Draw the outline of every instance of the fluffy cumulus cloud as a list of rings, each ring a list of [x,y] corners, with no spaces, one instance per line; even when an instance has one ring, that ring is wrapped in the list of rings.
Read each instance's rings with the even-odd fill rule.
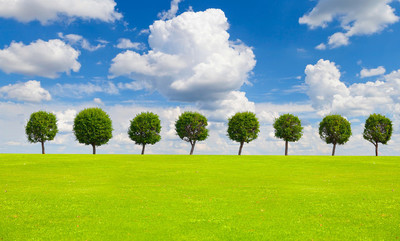
[[[122,18],[122,15],[115,10],[116,4],[114,0],[59,0],[55,1],[51,0],[2,0],[0,3],[0,17],[7,18],[12,18],[22,22],[28,22],[36,20],[41,22],[43,24],[47,24],[53,21],[58,21],[67,18],[69,21],[78,18],[88,20],[92,19],[107,22],[114,22],[114,21]]]
[[[383,66],[379,66],[379,67],[371,69],[367,69],[363,68],[360,73],[360,77],[363,78],[382,75],[386,72],[386,70]]]
[[[47,101],[51,100],[51,96],[49,92],[41,87],[40,81],[31,80],[24,83],[11,84],[6,86],[0,87],[0,96],[4,99],[21,101],[28,102],[36,102]]]
[[[54,78],[58,77],[60,73],[64,72],[68,74],[72,71],[77,72],[81,66],[77,60],[80,54],[81,53],[59,39],[54,39],[48,41],[38,40],[27,45],[26,45],[21,42],[12,42],[11,44],[0,51],[0,69],[6,73],[17,73],[26,75],[47,77],[48,78]]]
[[[390,114],[400,114],[398,101],[400,100],[400,71],[396,71],[384,76],[382,80],[378,80],[374,82],[358,83],[347,86],[340,80],[341,74],[336,63],[320,59],[316,65],[308,65],[305,70],[306,76],[305,81],[308,87],[308,94],[312,102],[313,107],[317,110],[320,115],[324,115],[330,113],[338,113],[350,116],[366,116],[374,112]]]
[[[389,25],[398,21],[399,17],[395,15],[395,11],[389,4],[394,1],[392,0],[319,0],[316,6],[308,13],[299,19],[300,24],[307,24],[312,29],[319,27],[326,27],[330,23],[338,20],[343,31],[344,32],[338,32],[329,37],[328,44],[331,48],[347,45],[349,44],[349,38],[353,36],[368,35],[376,33],[381,31]]]
[[[211,120],[218,121],[226,121],[227,118],[233,116],[236,112],[247,111],[255,112],[255,103],[248,100],[246,96],[245,97],[245,92],[235,91],[231,91],[224,99],[220,100],[207,102],[208,101],[199,102],[198,107],[205,111]]]
[[[58,128],[60,132],[72,132],[73,126],[73,122],[75,117],[77,113],[77,111],[73,109],[68,109],[64,111],[57,111],[53,113],[56,114]]]
[[[256,62],[252,49],[239,41],[231,41],[228,31],[229,25],[223,11],[216,9],[209,9],[203,12],[186,12],[169,20],[160,20],[155,22],[150,27],[149,43],[150,49],[147,53],[141,54],[129,50],[119,54],[113,59],[110,71],[111,77],[128,76],[136,81],[135,88],[140,90],[140,87],[158,91],[170,100],[199,103],[203,106],[210,106],[213,101],[215,106],[222,105],[224,100],[231,101],[237,98],[240,102],[248,101],[244,94],[238,95],[237,91],[244,83],[248,82],[248,77]]]

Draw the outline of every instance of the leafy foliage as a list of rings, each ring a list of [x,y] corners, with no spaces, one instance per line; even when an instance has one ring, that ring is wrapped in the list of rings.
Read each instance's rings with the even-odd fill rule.
[[[298,117],[291,114],[285,114],[280,116],[280,117],[276,119],[273,125],[275,130],[275,136],[278,138],[285,140],[285,141],[294,142],[299,141],[302,136],[303,127],[301,126],[301,122],[299,118]]]
[[[350,122],[340,115],[329,115],[325,117],[324,117],[322,121],[320,122],[319,127],[319,134],[322,140],[323,140],[328,144],[332,144],[336,145],[337,144],[342,145],[346,143],[349,139],[352,134],[351,130],[351,126]]]
[[[206,128],[208,124],[206,117],[199,113],[195,112],[191,112],[187,111],[180,115],[180,116],[176,122],[175,125],[176,132],[181,139],[192,144],[192,145],[196,142],[206,140],[208,136],[208,129]]]
[[[388,118],[382,115],[378,114],[371,114],[367,120],[366,119],[363,135],[364,139],[370,142],[375,145],[379,143],[386,144],[391,138],[392,133],[393,129],[392,125],[392,121]]]
[[[25,129],[26,134],[29,142],[33,143],[42,142],[53,140],[58,132],[56,116],[52,113],[50,113],[43,111],[37,111],[39,112],[32,113],[28,122]]]
[[[87,108],[78,113],[74,120],[73,131],[78,141],[86,145],[100,146],[107,143],[112,137],[112,122],[108,114],[99,108]]]
[[[254,140],[258,137],[259,129],[259,122],[255,114],[251,112],[240,112],[235,114],[235,115],[228,119],[228,128],[227,132],[230,139],[237,142],[244,143],[244,142],[248,143]]]
[[[161,123],[159,117],[155,114],[151,112],[143,112],[135,116],[135,118],[130,122],[130,126],[128,130],[128,134],[131,140],[135,142],[135,144],[141,145],[152,144],[152,145],[160,141],[161,139],[160,133],[161,129]]]

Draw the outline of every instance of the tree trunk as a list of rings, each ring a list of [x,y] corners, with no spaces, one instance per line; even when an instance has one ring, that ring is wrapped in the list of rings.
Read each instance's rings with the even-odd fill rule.
[[[242,142],[241,141],[240,146],[239,150],[238,155],[241,155],[242,150],[244,143],[245,142]]]
[[[335,156],[336,144],[335,142],[333,145],[332,156]]]
[[[190,155],[193,155],[194,150],[196,142],[195,140],[192,144],[191,148]]]
[[[93,155],[96,154],[96,148],[95,144],[92,144],[93,150]]]
[[[285,156],[289,155],[288,154],[288,141],[285,141]]]
[[[145,144],[142,145],[142,150],[141,155],[144,155],[145,148]]]
[[[44,141],[42,141],[41,144],[42,150],[42,154],[46,154],[45,153]]]
[[[375,146],[375,153],[377,157],[378,155],[378,143],[376,143]]]

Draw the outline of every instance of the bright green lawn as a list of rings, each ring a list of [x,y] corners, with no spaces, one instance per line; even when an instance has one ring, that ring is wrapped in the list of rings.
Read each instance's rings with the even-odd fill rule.
[[[0,240],[221,240],[398,240],[400,236],[400,157],[348,157],[212,156],[66,155],[0,155]]]

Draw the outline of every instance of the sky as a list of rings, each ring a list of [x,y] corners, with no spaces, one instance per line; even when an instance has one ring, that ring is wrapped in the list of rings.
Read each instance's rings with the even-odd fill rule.
[[[353,135],[348,143],[337,148],[336,155],[374,155],[374,146],[362,138],[364,121],[371,113],[380,113],[392,119],[394,130],[391,142],[380,148],[380,155],[400,155],[400,21],[400,0],[325,0],[271,1],[181,0],[130,1],[126,0],[2,0],[0,7],[0,153],[40,153],[40,144],[28,144],[24,128],[31,113],[41,110],[56,113],[59,131],[54,141],[46,143],[46,153],[91,153],[90,147],[77,142],[72,131],[73,119],[79,111],[89,107],[100,107],[109,114],[113,122],[113,137],[108,144],[98,148],[98,153],[137,154],[141,149],[126,135],[130,122],[139,112],[150,111],[159,115],[162,123],[162,141],[145,149],[148,154],[189,154],[190,144],[179,139],[174,130],[174,124],[180,114],[186,111],[198,111],[209,119],[210,138],[196,145],[195,154],[236,154],[240,144],[227,139],[227,119],[236,112],[247,111],[255,112],[261,124],[261,130],[258,139],[244,146],[243,155],[280,155],[284,153],[284,142],[274,137],[273,122],[280,114],[291,113],[300,117],[304,128],[302,140],[289,144],[289,155],[330,155],[332,146],[321,141],[318,132],[319,123],[327,114],[341,114],[351,122]]]

